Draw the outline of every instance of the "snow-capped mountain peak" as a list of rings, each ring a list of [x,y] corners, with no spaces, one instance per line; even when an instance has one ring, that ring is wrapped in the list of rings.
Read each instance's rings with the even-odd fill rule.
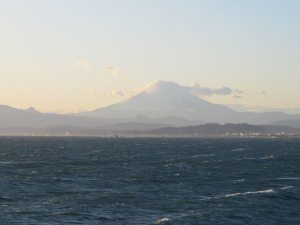
[[[225,106],[213,104],[202,99],[190,93],[186,88],[171,81],[156,80],[146,85],[139,94],[136,95],[125,101],[103,108],[97,109],[93,111],[84,113],[83,115],[95,116],[97,117],[114,118],[133,117],[137,115],[143,115],[149,117],[156,117],[177,116],[190,119],[197,119],[201,116],[206,116],[222,113],[234,112],[234,111]]]

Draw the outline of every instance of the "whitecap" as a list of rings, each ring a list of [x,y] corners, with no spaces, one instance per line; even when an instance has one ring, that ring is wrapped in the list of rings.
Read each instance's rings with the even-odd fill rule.
[[[279,180],[299,180],[300,178],[300,177],[286,177],[282,178],[276,178]]]
[[[1,160],[0,165],[11,164],[12,164],[12,162],[6,161],[2,161]]]
[[[192,156],[193,158],[200,157],[208,157],[215,156],[215,154],[199,154],[201,155],[196,155]]]
[[[228,194],[223,197],[230,197],[239,195],[243,195],[243,193],[235,193],[231,194]]]
[[[243,194],[253,194],[266,193],[272,193],[275,191],[272,189],[267,189],[267,190],[252,192],[246,192]]]
[[[272,155],[269,156],[267,155],[261,158],[262,160],[265,159],[270,159],[275,157]]]
[[[158,224],[162,222],[169,221],[171,219],[167,218],[162,218],[164,219],[158,220],[157,221]]]
[[[240,193],[239,192],[237,193],[228,194],[223,197],[230,197],[240,195],[256,194],[268,193],[272,193],[275,191],[272,189],[266,189],[268,190],[256,191],[252,191]]]
[[[257,194],[269,193],[273,193],[276,192],[272,189],[266,189],[268,190],[257,191],[241,192],[233,193],[224,195],[220,195],[212,197],[205,197],[199,200],[208,200],[213,199],[224,198],[238,196],[242,195]]]
[[[236,182],[244,182],[246,180],[244,179],[240,179],[238,180],[234,181]]]
[[[288,186],[280,188],[282,190],[293,188],[293,186]]]
[[[238,151],[242,151],[246,149],[244,148],[238,148],[231,151],[234,151],[232,152]]]

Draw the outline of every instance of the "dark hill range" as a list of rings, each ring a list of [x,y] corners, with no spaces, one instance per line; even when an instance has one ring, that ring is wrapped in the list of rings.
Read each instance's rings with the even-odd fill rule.
[[[228,123],[224,125],[216,124],[209,124],[193,126],[180,127],[174,128],[176,127],[171,127],[156,129],[154,129],[148,132],[144,133],[149,135],[166,136],[214,136],[235,135],[241,136],[250,135],[279,135],[277,134],[284,135],[300,135],[300,128],[295,128],[283,126],[260,125],[253,125],[244,123],[242,124],[234,124]]]

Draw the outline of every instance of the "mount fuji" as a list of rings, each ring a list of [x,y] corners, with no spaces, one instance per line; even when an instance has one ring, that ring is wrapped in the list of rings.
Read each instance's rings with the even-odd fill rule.
[[[243,112],[238,112],[223,105],[211,103],[200,98],[191,93],[184,87],[170,81],[156,80],[144,87],[143,91],[136,95],[125,101],[102,108],[91,111],[76,114],[82,116],[104,118],[114,119],[121,118],[125,119],[147,117],[147,119],[158,119],[158,118],[167,120],[168,118],[177,119],[183,119],[191,121],[196,124],[203,123],[240,123],[263,124],[268,124],[277,121],[296,120],[300,120],[300,115],[290,115],[280,112],[267,112],[263,113]]]
[[[69,132],[84,135],[106,134],[107,132],[125,130],[146,130],[173,126],[174,127],[190,126],[208,123],[247,123],[257,125],[265,124],[284,125],[300,128],[300,114],[296,115],[290,115],[280,112],[252,113],[254,112],[238,112],[231,109],[224,105],[214,104],[204,100],[190,93],[187,88],[179,85],[173,82],[167,81],[156,80],[144,87],[143,91],[127,100],[110,106],[83,113],[70,115],[66,115],[51,113],[41,113],[32,108],[25,110],[18,109],[4,105],[0,105],[0,135],[20,135],[33,133],[62,135]]]
[[[225,106],[211,103],[200,98],[190,93],[183,87],[173,82],[169,81],[156,80],[148,84],[141,93],[138,94],[125,101],[113,105],[88,112],[80,113],[81,116],[88,116],[106,118],[130,118],[142,115],[151,118],[174,117],[179,117],[190,120],[219,121],[226,117],[226,118],[230,117],[237,112]]]

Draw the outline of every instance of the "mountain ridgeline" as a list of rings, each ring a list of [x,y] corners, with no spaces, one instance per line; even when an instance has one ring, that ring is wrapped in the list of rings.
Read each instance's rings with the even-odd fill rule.
[[[212,129],[212,134],[222,134],[227,130],[226,132],[231,132],[229,124],[237,124],[231,129],[238,129],[239,126],[246,127],[239,124],[250,124],[257,125],[266,124],[273,125],[272,132],[279,132],[284,126],[295,127],[290,129],[289,133],[296,133],[291,130],[295,128],[300,128],[300,114],[296,115],[291,115],[279,112],[267,112],[263,113],[243,112],[238,112],[223,105],[210,103],[189,92],[188,89],[173,82],[157,80],[152,82],[144,87],[143,91],[125,101],[116,104],[86,112],[74,114],[41,113],[33,108],[23,110],[4,105],[0,105],[0,134],[4,135],[13,134],[21,135],[34,133],[42,135],[43,134],[61,135],[65,132],[68,133],[72,132],[77,135],[100,135],[107,134],[111,132],[134,133],[134,131],[151,131],[163,134],[167,130],[169,134],[182,132],[182,135],[196,133],[202,134],[207,133]],[[270,131],[266,127],[260,126],[261,130],[256,127],[252,127],[256,133],[267,133]],[[210,124],[205,127],[198,127],[204,124]],[[248,125],[247,130],[249,130],[252,125]],[[223,128],[221,124],[227,124]],[[235,132],[243,132],[243,129]]]
[[[107,107],[97,109],[92,111],[80,113],[77,115],[101,118],[132,118],[138,115],[142,115],[149,118],[157,118],[174,117],[181,118],[192,121],[197,121],[194,125],[202,121],[202,123],[239,123],[262,124],[269,124],[278,121],[295,120],[300,121],[300,115],[289,115],[284,113],[278,112],[252,113],[254,112],[237,112],[224,105],[216,104],[211,103],[200,98],[191,93],[185,88],[173,82],[156,80],[146,86],[143,91],[127,100]],[[286,125],[282,122],[275,125]]]
[[[113,105],[88,112],[81,113],[78,115],[106,118],[129,118],[138,115],[142,115],[150,118],[165,117],[169,117],[173,116],[191,120],[215,121],[236,114],[235,111],[225,106],[211,103],[200,98],[190,93],[184,88],[173,82],[161,81],[154,81],[147,85],[142,92],[125,101]]]

